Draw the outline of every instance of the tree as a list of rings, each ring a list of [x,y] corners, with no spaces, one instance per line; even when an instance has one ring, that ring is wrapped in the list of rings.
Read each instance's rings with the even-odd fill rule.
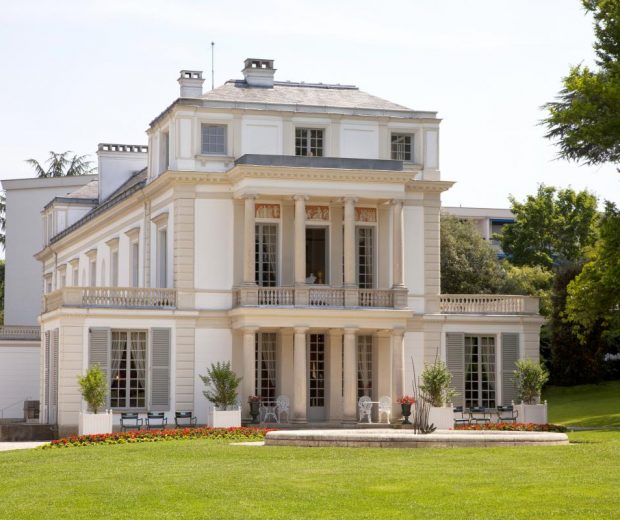
[[[505,280],[501,292],[505,294],[526,295],[538,297],[540,301],[540,314],[546,317],[550,315],[551,311],[551,291],[553,283],[553,272],[540,266],[515,266],[504,260],[502,266],[505,272]]]
[[[504,281],[504,274],[495,252],[488,242],[484,240],[473,224],[467,221],[462,221],[450,215],[442,214],[441,219],[440,247],[441,261],[441,292],[457,294],[499,293]]]
[[[237,390],[242,378],[236,376],[235,372],[232,370],[230,362],[217,362],[207,369],[207,375],[199,375],[207,389],[203,391],[204,396],[218,409],[225,409],[230,406],[234,406],[237,402]]]
[[[510,195],[511,209],[515,216],[515,223],[504,226],[500,239],[502,248],[514,265],[542,266],[547,269],[567,262],[578,261],[584,257],[586,248],[594,244],[596,237],[596,226],[598,218],[597,205],[597,198],[586,190],[577,192],[570,188],[561,190],[541,184],[536,194],[527,196],[523,204]]]
[[[559,157],[587,164],[618,163],[620,156],[620,0],[581,0],[585,10],[593,15],[595,39],[594,47],[596,55],[595,68],[582,65],[573,66],[568,75],[563,80],[563,87],[555,101],[543,105],[549,114],[541,123],[547,127],[546,138],[553,140],[559,147]]]
[[[107,381],[105,373],[102,370],[99,365],[94,365],[88,369],[84,376],[78,376],[78,382],[83,399],[88,403],[90,409],[97,415],[99,409],[105,405],[107,392]]]
[[[49,157],[45,162],[48,168],[44,168],[36,159],[29,159],[25,161],[33,167],[38,177],[45,178],[51,177],[74,176],[96,173],[96,167],[91,166],[92,162],[87,160],[87,155],[68,157],[73,152],[67,151],[60,153],[49,151]]]
[[[583,269],[568,286],[568,295],[566,303],[566,317],[574,325],[574,329],[582,344],[597,328],[602,327],[604,337],[612,341],[620,337],[620,212],[613,203],[607,202],[605,212],[600,224],[600,238],[588,263],[584,265]]]
[[[519,399],[526,404],[534,404],[539,400],[542,389],[549,379],[549,374],[545,367],[542,363],[536,362],[530,359],[521,359],[516,362],[516,369],[513,373],[516,387],[518,392]]]

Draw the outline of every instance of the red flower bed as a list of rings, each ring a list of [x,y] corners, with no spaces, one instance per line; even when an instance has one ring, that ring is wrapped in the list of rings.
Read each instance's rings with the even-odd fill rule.
[[[216,439],[234,441],[258,441],[263,440],[267,432],[274,429],[245,427],[219,428],[202,427],[202,428],[169,429],[157,430],[134,430],[127,432],[76,436],[76,435],[52,441],[49,445],[43,445],[44,448],[74,447],[103,444],[116,444],[135,443],[182,439]]]
[[[509,422],[501,422],[481,424],[459,425],[455,427],[455,430],[478,431],[486,430],[487,431],[521,431],[544,432],[566,432],[567,428],[563,426],[554,424],[515,423]]]

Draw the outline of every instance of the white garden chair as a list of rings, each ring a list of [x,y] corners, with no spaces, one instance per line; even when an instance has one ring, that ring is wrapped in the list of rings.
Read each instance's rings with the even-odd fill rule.
[[[359,421],[362,422],[364,416],[366,416],[368,420],[368,423],[371,423],[372,401],[370,397],[366,396],[361,396],[358,402],[359,416]]]
[[[382,414],[386,414],[387,423],[389,424],[391,420],[392,402],[391,397],[387,396],[384,396],[379,399],[378,410],[378,419],[380,423],[381,421]]]
[[[276,407],[277,423],[281,422],[281,418],[282,414],[286,414],[286,422],[289,423],[289,408],[290,404],[289,397],[285,395],[279,395],[276,400]]]

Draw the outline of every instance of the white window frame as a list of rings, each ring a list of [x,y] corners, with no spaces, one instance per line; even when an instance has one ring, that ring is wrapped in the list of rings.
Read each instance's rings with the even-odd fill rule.
[[[378,232],[376,223],[365,223],[355,225],[355,256],[356,278],[356,283],[359,288],[370,289],[377,287],[377,236]],[[370,258],[372,263],[372,284],[368,287],[361,287],[360,282],[360,256],[359,252],[360,234],[360,229],[370,229],[372,232],[372,250]]]
[[[265,399],[275,400],[278,394],[278,358],[277,354],[278,350],[278,338],[276,332],[264,331],[256,333],[255,340],[255,395],[259,396]],[[266,377],[263,369],[270,361],[271,356],[273,361],[274,387],[270,389],[268,373]],[[265,368],[266,372],[270,369]]]
[[[411,132],[401,131],[391,131],[389,144],[390,148],[390,159],[395,160],[399,160],[405,162],[415,162],[415,148],[416,142],[415,133]],[[399,153],[405,154],[405,151],[399,152],[400,151],[394,152],[393,147],[393,140],[394,136],[409,137],[410,141],[409,148],[409,153],[410,157],[407,159],[403,157],[398,156]]]
[[[129,285],[133,287],[140,287],[140,249],[138,240],[135,240],[130,243],[129,252],[130,250],[130,274]]]
[[[296,126],[295,129],[293,139],[294,155],[300,157],[325,157],[327,133],[325,127],[301,126]],[[302,138],[304,142],[303,146],[309,153],[311,147],[312,139],[311,132],[316,131],[321,132],[321,143],[320,154],[316,154],[308,155],[298,154],[297,137],[298,130],[306,133]]]
[[[89,286],[94,287],[98,286],[97,285],[97,263],[96,256],[95,258],[91,258],[89,261]]]
[[[143,411],[147,409],[149,405],[149,388],[150,383],[149,378],[150,366],[149,361],[150,357],[149,346],[149,331],[141,329],[111,329],[111,341],[110,348],[108,373],[110,374],[110,379],[108,389],[110,400],[110,407],[115,410],[132,410]],[[113,393],[112,389],[113,377],[112,371],[114,351],[114,334],[127,334],[127,352],[128,362],[131,363],[132,339],[132,334],[137,333],[144,334],[144,388],[144,406],[112,406]],[[126,379],[126,389],[125,404],[128,404],[131,397],[131,378]],[[131,367],[129,367],[126,372],[131,372]]]
[[[467,407],[472,407],[471,396],[468,401],[468,392],[467,388],[468,378],[468,339],[476,339],[478,343],[477,378],[476,398],[476,402],[473,406],[481,406],[487,408],[493,408],[497,405],[500,389],[498,374],[499,359],[498,352],[498,348],[499,344],[497,336],[493,334],[472,334],[466,333],[464,336],[464,381],[465,385],[464,392],[464,402]],[[482,380],[482,368],[483,363],[482,356],[482,347],[483,339],[491,339],[493,343],[493,357],[492,369],[486,373],[493,375],[492,387],[493,399],[489,397],[485,399],[483,395]]]
[[[156,253],[157,262],[156,263],[156,287],[161,288],[168,288],[168,226],[161,226],[157,227]]]
[[[201,155],[218,156],[227,156],[229,148],[228,138],[229,130],[229,125],[217,122],[201,122],[200,129],[200,143],[199,147]],[[223,150],[209,151],[205,149],[205,130],[209,128],[223,128]]]

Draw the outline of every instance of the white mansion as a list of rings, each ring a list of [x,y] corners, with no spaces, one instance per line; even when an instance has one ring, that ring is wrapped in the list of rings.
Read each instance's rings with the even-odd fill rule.
[[[247,59],[243,77],[203,94],[202,72],[183,70],[179,78],[180,96],[149,124],[148,146],[99,144],[99,176],[70,194],[54,198],[44,209],[45,245],[36,257],[43,265],[44,297],[41,324],[41,421],[58,425],[61,434],[76,431],[79,412],[84,409],[76,378],[95,362],[104,367],[109,381],[109,407],[115,411],[193,411],[200,423],[206,422],[207,405],[200,376],[212,362],[228,360],[243,379],[240,400],[247,418],[247,396],[290,396],[292,422],[355,422],[359,396],[398,398],[411,392],[413,376],[438,357],[447,361],[461,404],[487,406],[510,402],[515,396],[511,375],[518,357],[538,358],[540,319],[537,299],[519,296],[441,295],[439,264],[440,197],[453,183],[441,180],[439,169],[439,121],[435,112],[417,111],[374,97],[351,86],[274,81],[273,60]]]

